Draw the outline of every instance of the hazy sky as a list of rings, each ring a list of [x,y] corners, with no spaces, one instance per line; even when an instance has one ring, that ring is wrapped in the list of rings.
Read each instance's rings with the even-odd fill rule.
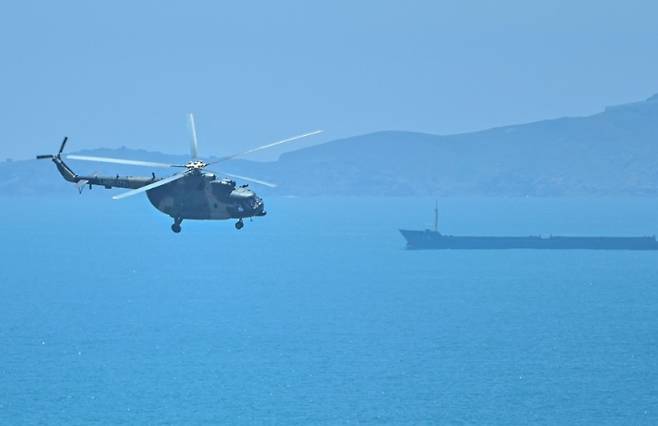
[[[586,115],[600,110],[605,105],[641,100],[658,91],[658,3],[650,1],[332,1],[281,1],[154,1],[59,2],[4,1],[0,7],[0,122],[2,126],[0,157],[26,158],[35,154],[53,152],[64,135],[71,137],[71,149],[125,146],[176,153],[187,152],[188,138],[185,113],[195,111],[202,154],[224,154],[318,128],[326,130],[326,135],[315,142],[378,130],[395,129],[447,134],[566,115]]]

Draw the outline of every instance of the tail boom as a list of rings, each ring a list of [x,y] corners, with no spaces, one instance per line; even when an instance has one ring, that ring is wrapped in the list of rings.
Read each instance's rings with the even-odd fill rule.
[[[90,176],[78,175],[61,159],[61,154],[66,144],[67,138],[65,138],[60,148],[59,152],[55,155],[38,155],[36,159],[50,159],[56,166],[59,172],[66,181],[76,184],[79,189],[88,184],[90,188],[95,185],[102,186],[107,189],[116,187],[120,188],[137,189],[160,180],[153,173],[150,177],[134,176],[102,176],[96,175]]]

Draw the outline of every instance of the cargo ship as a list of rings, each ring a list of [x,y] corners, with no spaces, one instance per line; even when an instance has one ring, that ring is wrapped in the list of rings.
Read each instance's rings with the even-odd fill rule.
[[[654,236],[550,236],[546,237],[538,236],[462,236],[444,235],[438,231],[438,204],[434,210],[434,230],[399,230],[407,242],[407,249],[472,249],[479,250],[522,249],[542,249],[565,250],[577,249],[586,250],[658,250],[658,242]]]

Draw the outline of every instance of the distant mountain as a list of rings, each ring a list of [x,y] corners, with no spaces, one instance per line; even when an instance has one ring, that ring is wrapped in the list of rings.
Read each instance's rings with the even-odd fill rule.
[[[378,195],[397,196],[420,195],[468,195],[509,196],[658,195],[658,94],[645,101],[606,108],[603,112],[588,117],[562,118],[456,135],[444,136],[398,131],[378,132],[339,140],[283,154],[278,161],[263,163],[243,160],[224,163],[218,169],[274,181],[280,186],[273,190],[259,188],[259,192],[303,196],[328,195]],[[32,160],[0,163],[0,194],[21,194],[72,191],[59,177],[52,165]],[[178,162],[187,158],[122,148],[117,150],[93,150],[84,154]],[[95,168],[103,172],[149,174],[150,170],[75,162],[71,161],[73,169],[90,172]]]

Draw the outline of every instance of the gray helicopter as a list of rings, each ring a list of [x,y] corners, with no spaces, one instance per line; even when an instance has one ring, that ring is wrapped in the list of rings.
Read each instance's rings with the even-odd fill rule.
[[[181,232],[181,224],[184,219],[193,220],[218,220],[237,219],[235,229],[242,229],[244,225],[244,218],[266,216],[263,200],[245,184],[238,186],[230,177],[275,188],[275,184],[260,180],[224,172],[218,173],[206,170],[206,167],[238,157],[267,149],[321,133],[321,130],[315,131],[292,137],[235,154],[226,156],[207,162],[199,159],[194,115],[188,114],[191,133],[191,160],[184,164],[171,164],[114,158],[76,155],[67,155],[66,159],[160,168],[180,168],[186,170],[168,177],[158,178],[154,173],[146,177],[121,176],[77,175],[61,158],[68,139],[65,137],[57,154],[51,155],[37,155],[37,159],[51,159],[65,180],[75,183],[80,191],[87,185],[90,189],[95,185],[109,189],[114,187],[132,189],[111,198],[118,200],[145,192],[153,207],[175,219],[170,229],[176,233]],[[218,179],[217,173],[228,177]]]

